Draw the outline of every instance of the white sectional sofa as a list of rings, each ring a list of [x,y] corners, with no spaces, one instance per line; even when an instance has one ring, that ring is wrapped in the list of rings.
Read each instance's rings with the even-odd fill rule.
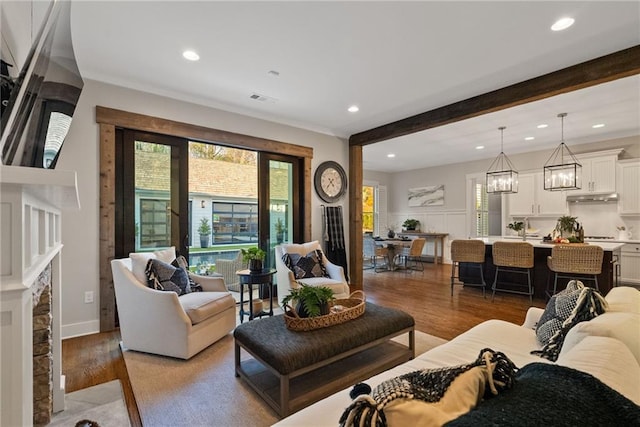
[[[606,297],[608,307],[606,312],[588,322],[582,322],[572,328],[567,335],[556,364],[588,373],[640,406],[640,291],[630,287],[618,287],[612,289]],[[481,349],[488,348],[505,353],[519,368],[534,362],[555,363],[529,353],[542,347],[537,340],[534,328],[544,309],[531,307],[522,326],[499,320],[489,320],[476,326],[445,344],[432,349],[403,364],[364,381],[373,388],[384,380],[417,370],[451,366],[468,363],[475,360]],[[344,410],[352,401],[349,387],[278,422],[274,426],[336,426]]]

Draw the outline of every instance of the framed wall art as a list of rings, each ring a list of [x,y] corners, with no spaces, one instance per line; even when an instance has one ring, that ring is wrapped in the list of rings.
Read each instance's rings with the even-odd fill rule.
[[[444,186],[442,183],[441,185],[412,188],[408,189],[408,204],[410,207],[437,206],[444,205]]]

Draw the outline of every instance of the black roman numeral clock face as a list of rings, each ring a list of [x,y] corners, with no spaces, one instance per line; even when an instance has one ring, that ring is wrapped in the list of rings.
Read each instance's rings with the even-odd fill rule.
[[[337,162],[332,161],[328,161],[320,164],[315,171],[314,180],[315,189],[319,197],[324,201],[328,203],[335,203],[345,194],[347,187],[347,177],[345,171]]]

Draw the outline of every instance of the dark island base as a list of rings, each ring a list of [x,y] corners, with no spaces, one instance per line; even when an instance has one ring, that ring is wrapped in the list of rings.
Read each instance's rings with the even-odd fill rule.
[[[542,248],[534,247],[534,269],[532,274],[532,278],[534,289],[534,297],[548,299],[547,289],[553,290],[553,276],[547,266],[547,257],[551,255],[552,246]],[[610,251],[605,251],[603,261],[602,271],[598,278],[598,286],[601,294],[606,295],[611,288],[615,286],[614,277],[615,266],[613,253]],[[484,274],[487,285],[487,291],[490,291],[495,277],[495,268],[492,257],[492,245],[486,245],[485,251]],[[479,283],[479,270],[476,268],[469,268],[463,264],[460,267],[460,276],[462,282],[473,283]],[[500,283],[504,281],[526,285],[526,276],[521,274],[513,274],[500,272]],[[557,292],[564,289],[569,279],[564,279],[558,278]],[[587,286],[594,287],[594,280],[587,280],[582,282]],[[585,277],[590,277],[582,275],[576,275],[576,278]],[[501,287],[509,288],[501,284]]]

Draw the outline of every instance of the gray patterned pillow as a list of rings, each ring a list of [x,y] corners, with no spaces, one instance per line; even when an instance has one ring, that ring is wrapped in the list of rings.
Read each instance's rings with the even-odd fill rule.
[[[580,281],[573,280],[568,283],[566,288],[562,291],[552,296],[549,301],[536,327],[536,335],[539,342],[542,346],[546,345],[555,334],[560,331],[565,320],[568,319],[575,307],[579,296],[584,286]]]
[[[286,266],[294,273],[295,279],[301,279],[315,277],[328,277],[327,273],[322,261],[322,252],[319,250],[315,250],[304,256],[293,253],[291,254],[285,253],[282,258]]]
[[[193,280],[189,272],[189,268],[188,263],[184,256],[180,255],[171,263],[172,266],[180,268],[184,270],[187,275],[189,281],[190,287],[190,292],[202,292],[203,290],[202,286]]]
[[[145,272],[147,277],[147,286],[153,289],[164,291],[172,291],[180,295],[186,294],[191,292],[191,288],[188,275],[182,268],[172,266],[157,259],[149,259]]]

